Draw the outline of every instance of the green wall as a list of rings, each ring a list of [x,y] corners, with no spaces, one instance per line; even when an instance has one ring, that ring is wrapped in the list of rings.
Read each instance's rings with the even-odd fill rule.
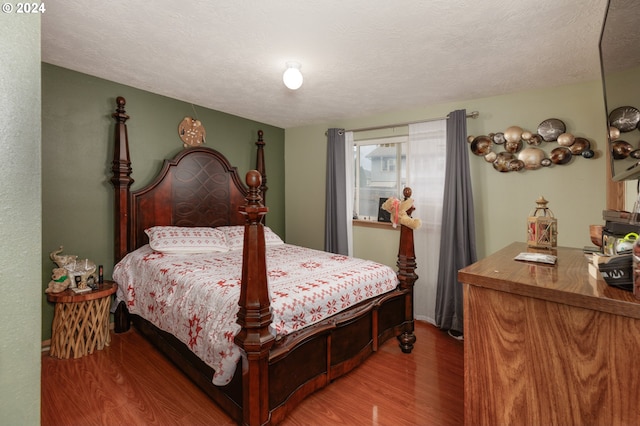
[[[0,286],[3,296],[0,300],[0,425],[36,425],[40,423],[41,289],[40,283],[41,259],[41,137],[40,114],[41,97],[40,80],[40,15],[0,14],[0,112],[3,122],[0,126],[0,144],[3,156],[0,172],[0,197],[2,204],[0,211]]]
[[[43,63],[42,68],[42,232],[42,340],[50,339],[53,314],[53,305],[47,302],[44,293],[54,265],[47,255],[62,244],[65,253],[78,255],[104,265],[106,278],[110,278],[113,265],[113,188],[110,182],[114,131],[113,114],[117,95],[125,97],[127,114],[131,117],[127,122],[134,182],[131,189],[137,189],[145,185],[161,167],[164,158],[169,158],[182,150],[182,143],[178,136],[178,125],[185,116],[197,117],[207,129],[206,145],[223,153],[238,170],[241,177],[255,166],[257,131],[264,130],[268,190],[267,201],[270,210],[266,223],[277,233],[285,239],[284,210],[284,130],[279,128],[190,104],[148,92]]]
[[[478,256],[483,257],[515,241],[526,241],[526,220],[539,195],[544,195],[558,220],[559,233],[558,237],[559,245],[577,247],[591,244],[588,231],[589,224],[602,223],[602,211],[605,207],[606,174],[605,145],[606,126],[601,81],[591,81],[586,83],[436,105],[348,120],[338,120],[317,125],[286,129],[286,186],[287,234],[288,242],[318,248],[323,248],[324,210],[324,197],[307,197],[306,194],[325,194],[326,161],[308,161],[309,158],[326,158],[326,129],[333,127],[350,129],[407,122],[444,116],[458,108],[481,113],[478,119],[467,119],[468,133],[474,136],[503,131],[514,124],[535,132],[539,123],[548,118],[559,118],[567,124],[567,131],[590,140],[598,155],[594,159],[575,158],[569,164],[530,171],[499,173],[482,158],[469,153],[473,186]],[[354,231],[354,255],[367,258],[380,258],[380,246],[388,254],[388,246],[397,247],[397,234],[391,231],[375,232],[377,244],[370,242],[370,228]],[[395,265],[395,252],[384,263]],[[413,198],[420,198],[420,188],[413,188]],[[308,200],[303,204],[293,200]],[[420,212],[416,211],[413,216],[420,217]]]

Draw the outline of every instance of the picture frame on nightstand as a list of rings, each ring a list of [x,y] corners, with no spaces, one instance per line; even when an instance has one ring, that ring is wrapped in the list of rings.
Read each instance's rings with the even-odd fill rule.
[[[380,197],[379,199],[378,218],[378,222],[382,222],[391,223],[391,219],[390,212],[387,211],[382,208],[383,203],[389,198],[387,197]]]

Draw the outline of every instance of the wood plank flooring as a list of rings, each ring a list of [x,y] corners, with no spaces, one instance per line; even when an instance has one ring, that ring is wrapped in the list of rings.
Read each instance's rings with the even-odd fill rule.
[[[112,334],[111,346],[80,359],[62,360],[54,359],[44,352],[42,358],[42,396],[41,425],[228,425],[235,424],[213,402],[134,330],[123,334]],[[284,420],[283,425],[460,425],[463,421],[463,343],[450,337],[444,332],[427,323],[416,322],[417,343],[412,354],[402,354],[395,339],[388,341],[360,367],[307,398]]]

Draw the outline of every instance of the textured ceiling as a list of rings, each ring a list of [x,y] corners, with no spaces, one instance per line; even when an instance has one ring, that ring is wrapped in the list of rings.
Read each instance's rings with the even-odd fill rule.
[[[457,101],[596,79],[600,78],[598,43],[607,0],[407,0],[398,2],[386,0],[258,0],[224,1],[171,0],[141,1],[56,0],[47,4],[47,11],[42,16],[42,61],[203,106],[283,128],[333,121],[451,101]],[[287,60],[301,63],[305,82],[299,91],[289,91],[280,80]]]

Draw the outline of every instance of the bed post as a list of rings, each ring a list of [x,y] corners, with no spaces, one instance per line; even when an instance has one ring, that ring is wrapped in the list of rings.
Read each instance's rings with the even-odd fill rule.
[[[410,353],[416,340],[414,332],[413,288],[414,284],[418,277],[415,273],[416,265],[413,230],[405,225],[401,225],[400,234],[400,239],[397,265],[398,269],[399,287],[407,292],[405,296],[405,318],[400,335],[398,337],[400,347],[403,353]],[[413,191],[407,187],[403,191],[403,195],[405,200],[411,197]],[[406,212],[410,216],[414,209],[412,205]]]
[[[257,147],[256,160],[256,170],[260,173],[262,180],[260,187],[262,198],[262,203],[266,206],[266,191],[268,190],[267,181],[266,169],[264,155],[264,149],[265,143],[263,139],[263,131],[258,129],[258,139],[255,143]]]
[[[115,231],[114,246],[114,264],[121,260],[129,251],[128,221],[130,194],[130,186],[134,181],[131,177],[132,170],[129,153],[126,122],[129,118],[125,111],[126,98],[118,96],[116,100],[116,112],[111,115],[116,120],[114,154],[113,153],[112,170],[113,174],[111,180],[115,190],[114,217],[115,221],[114,226]],[[114,331],[119,333],[129,330],[129,317],[123,302],[121,302],[114,315]]]
[[[115,189],[115,233],[114,256],[114,263],[116,263],[124,257],[128,252],[128,232],[129,190],[131,185],[134,181],[131,177],[132,170],[129,153],[126,121],[130,118],[126,113],[124,108],[126,103],[125,98],[119,96],[116,100],[117,105],[116,112],[111,115],[116,120],[115,137],[115,142],[112,166],[113,175],[111,181]]]
[[[240,213],[245,216],[241,290],[237,318],[237,322],[242,328],[235,338],[235,342],[243,351],[242,367],[243,411],[243,425],[262,425],[270,423],[268,362],[270,349],[274,342],[274,336],[270,333],[269,326],[272,321],[272,316],[268,289],[263,218],[269,209],[262,204],[260,193],[261,177],[259,172],[252,170],[247,173],[246,180],[249,190],[245,205],[239,208]]]

